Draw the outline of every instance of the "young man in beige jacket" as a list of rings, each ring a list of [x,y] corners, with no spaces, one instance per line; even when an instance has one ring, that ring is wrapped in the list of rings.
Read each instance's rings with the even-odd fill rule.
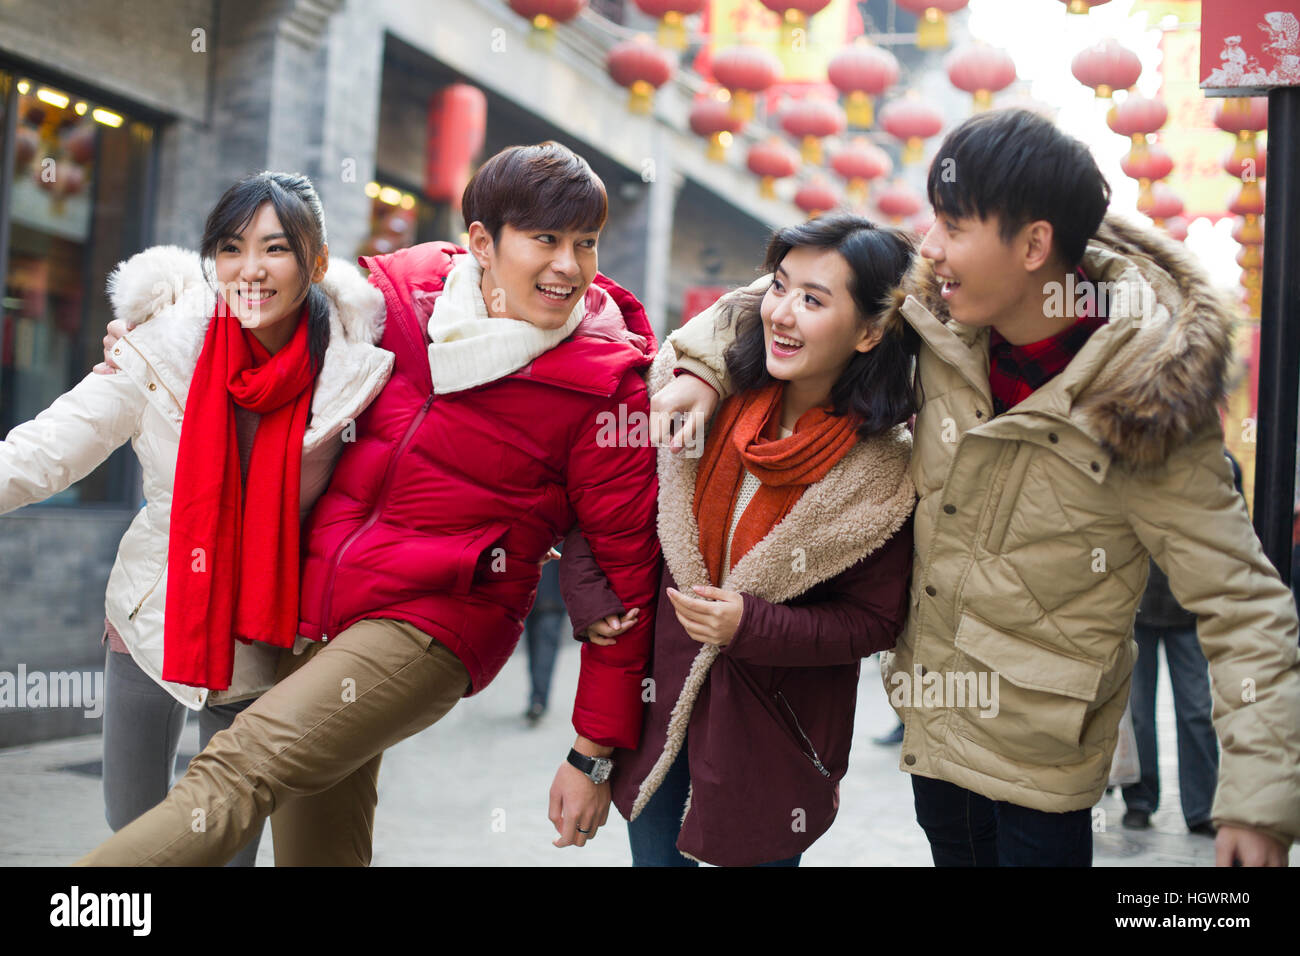
[[[997,111],[969,119],[947,137],[929,170],[928,192],[937,218],[894,305],[921,341],[917,373],[923,404],[916,420],[912,472],[919,496],[909,622],[885,668],[886,690],[905,725],[900,767],[912,775],[917,814],[938,865],[1090,865],[1093,808],[1104,792],[1136,655],[1132,624],[1151,556],[1167,574],[1178,602],[1197,615],[1199,637],[1213,675],[1213,719],[1223,750],[1213,816],[1218,864],[1286,865],[1288,847],[1300,833],[1300,657],[1295,603],[1261,549],[1224,457],[1219,412],[1230,370],[1233,306],[1214,289],[1179,242],[1105,215],[1110,192],[1087,148],[1027,111]],[[731,334],[706,322],[689,324],[670,338],[679,356],[678,380],[654,399],[656,438],[665,440],[674,413],[696,413],[671,441],[685,446],[728,388],[722,354]],[[994,707],[964,692],[976,686],[996,688]]]

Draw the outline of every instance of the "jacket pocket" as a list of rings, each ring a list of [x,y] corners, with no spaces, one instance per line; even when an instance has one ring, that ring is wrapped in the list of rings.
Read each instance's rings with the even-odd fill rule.
[[[377,525],[347,551],[346,564],[365,577],[385,601],[402,601],[435,593],[468,594],[472,590],[479,561],[508,531],[510,526],[502,521],[461,532],[408,531],[385,524]]]
[[[985,547],[990,553],[998,554],[1002,553],[1010,523],[1016,512],[1021,489],[1032,458],[1038,450],[1028,442],[1016,442],[1004,454],[999,470],[1005,469],[1005,478],[995,487],[996,503],[993,508],[993,516],[985,540]]]
[[[819,754],[802,726],[785,696],[781,691],[775,691],[773,697],[781,711],[788,730],[798,746],[819,773],[824,777],[830,777],[830,772],[823,763]]]
[[[134,619],[144,604],[157,588],[167,568],[167,561],[164,560],[151,586],[132,604],[132,608],[127,615],[127,621],[135,620]]]
[[[986,685],[990,690],[988,706],[956,708],[955,729],[964,737],[1005,758],[1020,763],[1047,765],[1069,765],[1082,759],[1080,747],[1088,707],[1097,697],[1104,668],[1099,662],[1070,655],[1017,634],[1002,631],[969,614],[962,615],[954,644],[966,657],[990,669]]]

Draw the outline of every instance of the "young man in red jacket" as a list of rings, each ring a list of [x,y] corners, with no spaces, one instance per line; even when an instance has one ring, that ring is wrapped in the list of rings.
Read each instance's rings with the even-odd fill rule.
[[[611,582],[648,607],[658,582],[654,453],[645,442],[608,442],[608,421],[644,420],[649,407],[642,373],[656,354],[654,335],[636,298],[597,272],[597,239],[608,212],[604,186],[584,160],[556,143],[507,149],[488,160],[466,187],[462,207],[469,226],[469,250],[434,242],[363,261],[386,302],[387,322],[381,344],[396,355],[391,382],[356,423],[356,441],[347,447],[306,528],[298,655],[287,659],[283,678],[196,758],[165,800],[80,861],[91,865],[220,865],[273,810],[277,846],[318,845],[321,863],[369,863],[377,770],[383,750],[437,721],[463,696],[484,689],[504,665],[519,638],[547,553],[569,529],[580,525]],[[641,689],[653,620],[647,614],[614,646],[585,645],[573,720],[578,738],[550,788],[550,817],[560,835],[554,845],[583,845],[607,819],[611,750],[634,745],[640,733]]]

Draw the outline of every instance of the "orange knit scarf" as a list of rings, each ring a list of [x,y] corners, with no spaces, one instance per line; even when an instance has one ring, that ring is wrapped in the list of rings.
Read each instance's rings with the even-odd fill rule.
[[[731,542],[731,568],[787,515],[807,487],[822,479],[857,441],[856,420],[852,415],[834,416],[827,406],[812,408],[798,419],[793,435],[783,438],[772,438],[779,428],[784,382],[774,382],[763,388],[732,396],[722,404],[706,442],[697,477],[693,509],[699,527],[701,551],[714,586],[720,585],[730,526],[746,470],[762,482],[740,519]]]

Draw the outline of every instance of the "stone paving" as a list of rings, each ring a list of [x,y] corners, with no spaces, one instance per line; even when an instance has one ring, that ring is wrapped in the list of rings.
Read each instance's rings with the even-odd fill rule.
[[[526,700],[527,667],[521,649],[487,691],[456,706],[443,721],[387,752],[380,777],[373,865],[624,866],[631,862],[624,825],[613,808],[608,826],[585,848],[553,848],[554,830],[546,817],[549,785],[574,736],[568,718],[577,675],[577,646],[567,642],[558,657],[550,711],[536,727],[528,728],[521,717]],[[64,865],[109,836],[96,765],[100,757],[100,737],[90,735],[0,751],[0,866]],[[802,857],[805,866],[931,866],[927,843],[913,816],[909,778],[898,770],[898,748],[876,746],[870,739],[891,729],[893,722],[873,660],[864,662],[852,764],[841,786],[841,809],[834,827]],[[1163,800],[1149,831],[1127,831],[1118,824],[1124,808],[1117,792],[1102,799],[1107,829],[1094,837],[1095,863],[1100,866],[1212,866],[1213,840],[1186,833],[1178,806],[1172,701],[1166,673],[1162,670],[1159,712]],[[181,766],[197,748],[197,721],[191,720],[181,743]],[[269,831],[259,851],[258,865],[273,865]],[[1291,865],[1300,865],[1300,849],[1292,849]]]

